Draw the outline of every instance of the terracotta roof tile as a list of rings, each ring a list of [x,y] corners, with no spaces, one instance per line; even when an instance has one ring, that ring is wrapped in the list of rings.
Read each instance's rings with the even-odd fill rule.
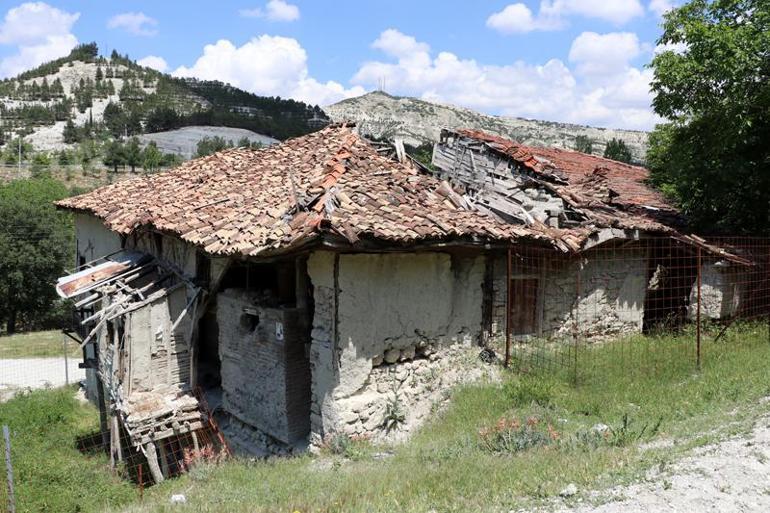
[[[173,233],[211,253],[257,255],[261,253],[286,251],[324,234],[337,234],[354,243],[363,238],[404,243],[445,240],[457,237],[488,241],[505,241],[525,237],[548,240],[549,236],[542,231],[509,224],[493,216],[455,206],[450,199],[436,192],[443,183],[436,178],[420,173],[412,165],[398,163],[378,154],[372,146],[347,127],[335,126],[261,150],[232,149],[190,161],[171,171],[120,182],[57,203],[60,207],[90,213],[102,219],[110,229],[125,234],[145,225]]]

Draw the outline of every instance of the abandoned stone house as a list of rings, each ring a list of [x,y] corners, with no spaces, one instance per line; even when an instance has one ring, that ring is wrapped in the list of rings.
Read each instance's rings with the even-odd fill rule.
[[[126,429],[135,448],[151,455],[166,436],[196,430],[203,422],[193,390],[201,389],[227,419],[232,445],[247,450],[317,444],[332,434],[385,436],[388,411],[397,400],[407,426],[417,425],[443,388],[479,374],[474,358],[479,346],[508,333],[515,337],[554,336],[574,328],[574,315],[588,299],[602,306],[580,316],[584,329],[615,334],[645,328],[645,304],[663,291],[650,285],[658,267],[652,235],[666,235],[680,241],[683,253],[702,246],[721,261],[725,258],[698,238],[682,236],[675,228],[676,212],[643,183],[646,170],[574,152],[531,149],[478,132],[448,131],[434,150],[432,169],[382,154],[347,125],[335,125],[263,150],[233,149],[187,162],[174,170],[118,183],[57,203],[75,214],[78,271],[58,282],[59,293],[74,300],[79,310],[93,396],[113,415],[114,430]],[[617,244],[624,244],[626,259],[596,266],[592,254]],[[578,278],[583,286],[577,303],[564,293]],[[680,294],[670,306],[682,312],[687,298]]]

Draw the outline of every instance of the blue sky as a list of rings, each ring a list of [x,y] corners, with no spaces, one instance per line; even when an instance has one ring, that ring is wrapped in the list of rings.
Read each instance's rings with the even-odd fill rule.
[[[5,0],[0,4],[0,75],[7,76],[67,53],[77,42],[96,41],[105,55],[114,48],[150,66],[179,75],[223,80],[256,93],[295,98],[323,105],[378,88],[383,82],[387,92],[464,106],[489,113],[593,124],[601,126],[648,129],[658,120],[651,111],[648,88],[651,72],[643,67],[651,59],[660,30],[660,14],[671,7],[671,0],[633,0],[441,1],[305,1],[301,0],[139,1],[55,0],[25,3]]]

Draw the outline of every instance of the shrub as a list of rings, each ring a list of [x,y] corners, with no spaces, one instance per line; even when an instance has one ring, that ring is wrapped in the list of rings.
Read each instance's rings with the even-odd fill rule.
[[[534,447],[545,446],[552,444],[560,439],[560,435],[550,423],[544,423],[537,417],[529,417],[524,423],[515,418],[508,418],[502,417],[494,426],[483,428],[479,431],[479,439],[481,448],[489,452],[498,453],[515,453],[527,450]]]
[[[553,401],[556,390],[555,382],[541,377],[532,377],[524,376],[519,379],[508,381],[503,385],[503,392],[508,400],[515,406],[527,406],[533,403],[545,408],[553,406]]]
[[[406,415],[398,395],[394,393],[392,397],[388,399],[383,417],[383,425],[387,433],[398,429],[402,426],[406,419]]]

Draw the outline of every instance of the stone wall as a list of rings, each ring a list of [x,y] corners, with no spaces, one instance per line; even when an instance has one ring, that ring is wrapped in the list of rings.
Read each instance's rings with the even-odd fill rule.
[[[707,261],[701,265],[701,318],[718,319],[728,319],[738,314],[745,286],[741,282],[746,280],[740,269],[725,261]],[[689,318],[693,320],[697,317],[698,299],[697,280],[691,290],[688,311]]]
[[[641,332],[644,314],[644,304],[646,292],[648,259],[646,250],[642,247],[626,247],[623,251],[589,250],[577,258],[570,258],[554,253],[543,254],[536,259],[529,259],[525,268],[518,270],[514,264],[512,276],[537,278],[538,284],[536,311],[537,329],[533,336],[560,337],[571,334],[576,325],[584,337],[615,335],[622,333]],[[505,254],[493,259],[493,277],[492,336],[500,338],[505,336],[506,282],[507,264]],[[581,281],[578,287],[578,273]]]
[[[484,256],[458,256],[445,253],[378,254],[344,254],[337,256],[329,252],[315,252],[308,261],[308,270],[314,289],[315,313],[313,323],[311,354],[313,369],[311,429],[317,441],[326,434],[337,433],[378,435],[382,430],[382,413],[394,389],[400,389],[406,381],[413,384],[405,388],[401,398],[405,410],[409,411],[432,385],[423,377],[438,368],[430,362],[444,359],[454,347],[471,347],[481,338],[484,270]]]
[[[545,274],[546,278],[543,288],[543,333],[558,335],[570,334],[576,325],[582,337],[604,336],[625,333],[638,333],[642,331],[647,280],[648,259],[646,249],[628,247],[618,252],[595,250],[589,250],[579,258],[564,261],[551,260]],[[580,276],[580,282],[578,287],[578,272]]]
[[[226,411],[241,422],[252,426],[285,443],[292,443],[308,435],[309,428],[309,388],[310,374],[308,362],[304,354],[304,336],[306,325],[301,311],[296,309],[268,308],[257,306],[255,293],[237,289],[230,289],[220,293],[217,298],[217,321],[219,328],[219,348],[223,394],[223,405]]]

